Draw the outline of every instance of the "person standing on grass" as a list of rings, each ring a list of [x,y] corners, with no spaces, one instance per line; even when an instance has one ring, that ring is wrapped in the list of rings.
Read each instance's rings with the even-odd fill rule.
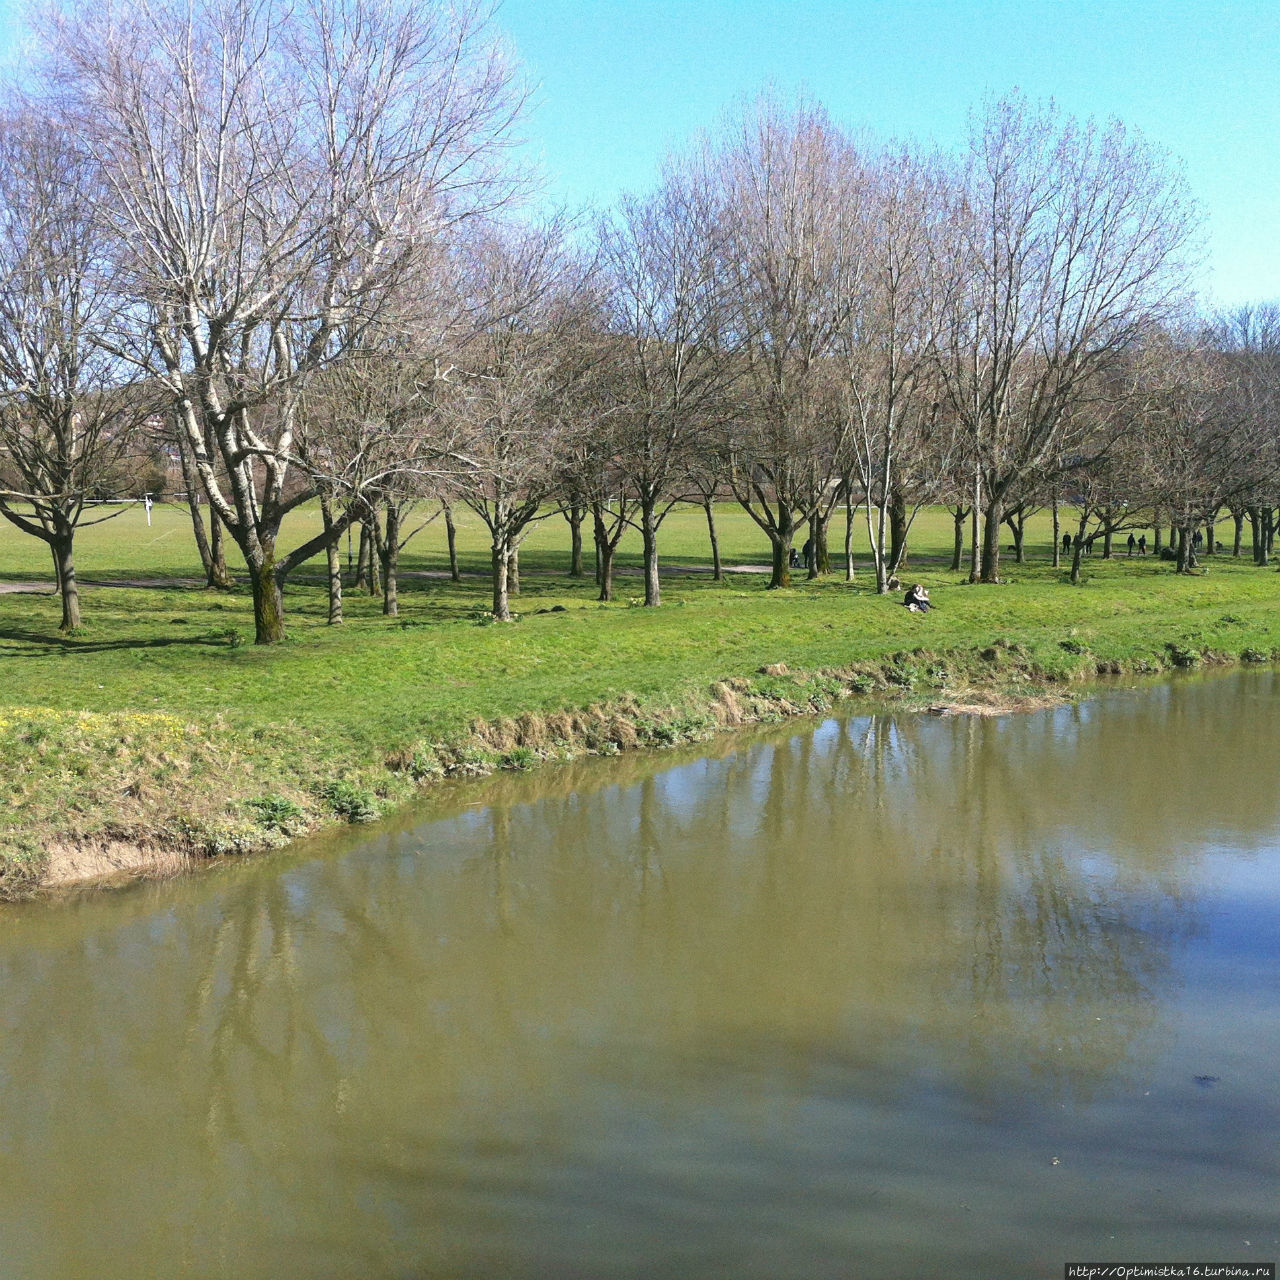
[[[1138,539],[1139,556],[1145,556],[1147,553],[1147,539],[1144,531],[1144,533]]]
[[[1062,537],[1062,549],[1064,554],[1070,554],[1072,543],[1071,533],[1065,531]]]
[[[1136,540],[1134,534],[1131,532],[1128,537],[1127,542],[1127,555],[1131,558],[1134,553],[1136,545]]]

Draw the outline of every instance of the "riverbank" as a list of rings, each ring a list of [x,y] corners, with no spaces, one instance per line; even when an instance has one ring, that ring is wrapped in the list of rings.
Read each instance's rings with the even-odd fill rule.
[[[657,610],[596,602],[594,583],[560,576],[562,555],[531,550],[517,623],[495,627],[484,613],[484,581],[418,578],[401,585],[401,617],[386,619],[369,596],[349,596],[345,626],[326,627],[324,593],[306,584],[289,590],[290,641],[269,650],[252,646],[249,595],[176,588],[104,588],[87,592],[83,634],[57,636],[57,602],[35,594],[0,597],[0,767],[10,782],[0,825],[0,891],[10,897],[99,875],[168,873],[203,858],[254,852],[338,822],[366,820],[408,801],[437,778],[533,767],[543,761],[674,745],[741,725],[821,712],[854,697],[871,695],[910,707],[1022,705],[1070,695],[1095,677],[1280,658],[1280,576],[1245,562],[1217,556],[1204,576],[1180,579],[1162,561],[1095,560],[1077,589],[1045,561],[1006,566],[1012,582],[998,587],[971,586],[942,566],[943,523],[921,525],[911,575],[929,584],[937,609],[924,617],[837,575],[771,593],[757,574],[715,584],[705,573],[677,573],[664,580],[665,604]],[[671,555],[687,562],[697,553],[692,532],[676,526]],[[408,568],[438,569],[434,547]],[[182,562],[146,565],[181,576]]]

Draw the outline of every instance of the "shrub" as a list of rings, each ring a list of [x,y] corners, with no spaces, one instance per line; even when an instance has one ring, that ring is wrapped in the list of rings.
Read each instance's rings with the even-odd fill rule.
[[[285,842],[281,832],[264,832],[261,826],[241,818],[208,819],[204,818],[179,818],[176,825],[180,840],[194,853],[205,857],[237,855],[257,852],[265,848],[277,847]]]
[[[245,805],[253,814],[260,824],[270,830],[275,830],[287,835],[299,835],[306,825],[305,813],[297,803],[276,793],[248,800]]]
[[[372,790],[343,779],[336,779],[322,785],[318,790],[318,796],[331,810],[334,814],[352,823],[372,822],[380,816],[380,808]]]

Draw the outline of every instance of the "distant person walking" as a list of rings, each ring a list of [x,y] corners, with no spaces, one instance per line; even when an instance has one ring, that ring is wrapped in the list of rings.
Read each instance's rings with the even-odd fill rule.
[[[1127,555],[1131,558],[1134,554],[1137,543],[1135,537],[1131,531],[1127,539]]]
[[[1138,539],[1139,556],[1145,556],[1147,553],[1147,539],[1144,532]]]
[[[1071,550],[1072,544],[1071,534],[1068,532],[1064,532],[1062,539],[1062,549],[1064,553],[1069,554]]]
[[[803,543],[802,552],[803,566],[805,570],[811,570],[813,566],[812,562],[814,550],[814,545],[812,536]]]

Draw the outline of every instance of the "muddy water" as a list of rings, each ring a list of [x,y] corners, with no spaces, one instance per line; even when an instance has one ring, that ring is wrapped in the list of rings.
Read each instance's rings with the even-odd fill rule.
[[[599,762],[459,788],[398,824],[176,882],[3,912],[0,927],[0,1275],[35,1280],[134,1277],[1060,1277],[1065,1260],[1272,1260],[1280,1253],[1280,786],[1280,676],[1266,672],[1111,693],[1074,708],[992,720],[866,715],[712,743],[710,754]]]

